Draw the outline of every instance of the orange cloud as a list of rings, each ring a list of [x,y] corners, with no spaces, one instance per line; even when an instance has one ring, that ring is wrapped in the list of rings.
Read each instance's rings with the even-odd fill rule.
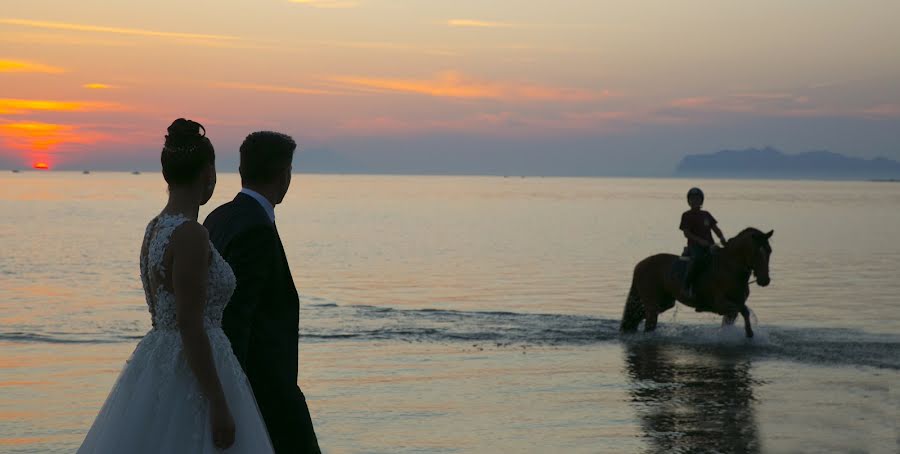
[[[750,92],[746,93],[738,93],[729,96],[736,98],[739,98],[761,100],[787,100],[799,102],[806,102],[806,97],[798,96],[788,93],[778,93],[756,92]]]
[[[115,88],[111,85],[110,85],[102,83],[89,83],[83,85],[83,88],[94,89],[106,89]]]
[[[89,131],[83,131],[79,126],[36,122],[0,123],[0,138],[6,147],[23,151],[36,152],[43,152],[54,151],[62,145],[71,144],[91,144],[96,143],[107,138],[102,134]]]
[[[0,24],[37,28],[72,31],[101,33],[161,38],[171,38],[195,40],[237,40],[237,37],[224,35],[187,33],[161,31],[89,25],[44,21],[40,21],[12,18],[14,19],[0,19]]]
[[[263,92],[282,93],[308,95],[316,95],[343,94],[341,93],[327,90],[308,88],[284,86],[278,86],[261,84],[239,83],[233,83],[224,82],[213,84],[218,87]]]
[[[290,0],[290,2],[316,8],[331,9],[341,9],[354,8],[359,6],[359,2],[350,0]]]
[[[714,118],[721,114],[741,114],[776,117],[806,118],[827,117],[858,117],[879,119],[900,117],[900,104],[881,104],[863,108],[846,108],[816,102],[805,96],[788,93],[740,93],[717,96],[702,96],[682,98],[670,101],[666,107],[655,113],[664,117],[675,113],[674,118],[685,120],[686,116]]]
[[[355,49],[363,49],[367,50],[371,49],[391,51],[419,53],[442,56],[460,56],[461,52],[444,49],[440,49],[423,47],[412,44],[372,41],[320,41],[312,43],[330,47],[337,47]]]
[[[687,98],[683,98],[677,99],[671,102],[671,107],[686,108],[695,108],[707,106],[713,103],[713,98],[709,97],[689,97]]]
[[[338,129],[347,134],[384,135],[429,133],[434,131],[470,133],[474,132],[490,135],[504,135],[513,134],[519,137],[523,135],[554,133],[568,133],[574,131],[597,133],[606,133],[627,130],[637,118],[630,112],[616,111],[564,112],[548,113],[526,113],[514,111],[501,111],[499,112],[481,112],[446,118],[432,118],[416,117],[402,118],[381,115],[373,117],[352,117],[338,123]]]
[[[583,102],[594,101],[611,96],[607,91],[599,92],[587,90],[542,86],[518,82],[501,82],[481,81],[469,78],[457,72],[444,72],[431,79],[393,79],[358,77],[335,77],[331,81],[369,91],[410,93],[441,97],[472,99],[497,99],[513,101],[544,101]]]
[[[513,24],[491,21],[474,20],[466,19],[452,19],[447,21],[447,25],[453,27],[487,28],[507,28],[514,27]]]
[[[116,47],[131,47],[136,43],[122,40],[106,39],[102,37],[97,37],[84,34],[70,33],[60,33],[52,31],[28,31],[16,30],[14,31],[0,31],[0,41],[6,42],[32,45],[37,44],[43,44],[56,47],[67,46],[93,46]]]
[[[775,115],[798,111],[798,106],[802,106],[809,101],[804,97],[778,93],[741,93],[716,97],[710,96],[702,96],[677,99],[669,103],[669,106],[680,110],[707,113],[715,113],[719,112],[732,113],[767,114]],[[806,106],[801,110],[807,110]]]
[[[110,111],[124,110],[124,107],[114,103],[71,101],[36,100],[18,99],[0,99],[0,114],[25,114],[34,111],[75,112]]]
[[[29,73],[39,73],[56,74],[65,72],[64,69],[52,66],[32,62],[16,60],[0,60],[0,74],[5,72],[10,73],[14,72]]]

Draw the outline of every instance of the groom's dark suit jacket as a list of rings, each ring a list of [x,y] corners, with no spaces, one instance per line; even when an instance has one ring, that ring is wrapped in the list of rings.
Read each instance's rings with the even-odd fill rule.
[[[236,289],[224,313],[223,328],[231,343],[235,354],[249,379],[276,453],[318,453],[319,449],[305,398],[297,385],[298,367],[298,351],[299,299],[277,229],[261,205],[249,195],[239,193],[234,200],[219,207],[206,218],[204,224],[215,247],[232,268],[237,280]]]

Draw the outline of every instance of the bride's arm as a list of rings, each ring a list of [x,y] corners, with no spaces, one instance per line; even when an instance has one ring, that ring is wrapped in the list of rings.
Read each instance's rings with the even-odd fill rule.
[[[204,325],[204,314],[210,252],[207,230],[198,223],[184,223],[174,234],[170,247],[173,247],[172,283],[175,293],[177,325],[182,338],[186,359],[200,386],[201,390],[210,403],[211,416],[213,420],[213,434],[217,447],[228,447],[234,442],[234,426],[215,366],[209,341]]]

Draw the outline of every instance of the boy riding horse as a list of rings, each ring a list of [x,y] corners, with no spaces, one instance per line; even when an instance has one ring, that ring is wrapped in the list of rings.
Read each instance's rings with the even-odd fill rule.
[[[702,270],[709,258],[712,251],[716,246],[712,236],[713,231],[717,236],[724,247],[727,241],[724,235],[718,226],[715,218],[708,212],[701,209],[704,202],[704,192],[695,187],[690,189],[687,195],[687,199],[690,209],[682,214],[679,228],[684,234],[688,241],[685,255],[690,258],[684,275],[682,289],[684,299],[692,300],[694,296],[693,287],[695,278]]]

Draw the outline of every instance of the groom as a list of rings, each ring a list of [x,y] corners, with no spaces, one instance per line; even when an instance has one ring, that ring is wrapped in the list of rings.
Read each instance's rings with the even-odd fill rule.
[[[224,312],[223,329],[230,340],[235,354],[249,379],[276,453],[316,453],[320,451],[305,398],[297,384],[298,366],[298,348],[299,300],[275,221],[274,206],[282,202],[291,182],[292,160],[296,145],[292,137],[274,132],[255,132],[246,137],[240,148],[240,174],[243,188],[233,200],[217,208],[206,219],[204,224],[215,247],[233,269],[237,283],[235,291]]]

